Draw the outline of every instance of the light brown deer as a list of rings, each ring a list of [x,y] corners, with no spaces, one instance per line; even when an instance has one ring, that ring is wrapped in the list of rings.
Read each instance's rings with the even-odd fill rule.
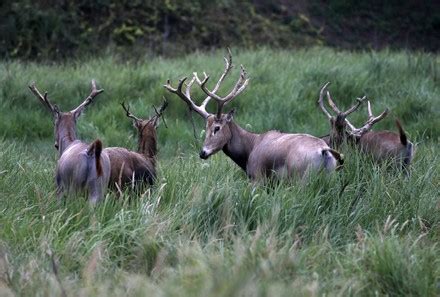
[[[110,186],[117,188],[119,192],[130,184],[134,187],[144,183],[152,185],[156,178],[157,135],[156,130],[159,124],[159,120],[166,108],[168,104],[165,99],[158,111],[154,106],[155,115],[146,120],[138,118],[131,113],[128,106],[127,108],[124,103],[120,103],[127,114],[125,115],[133,120],[133,126],[138,130],[138,148],[137,152],[131,151],[125,148],[119,147],[110,147],[103,150],[109,154],[111,166]]]
[[[358,109],[361,103],[365,101],[366,97],[358,98],[356,104],[343,113],[335,104],[327,88],[330,83],[326,83],[321,90],[319,95],[318,104],[323,112],[330,121],[331,129],[329,135],[323,137],[327,144],[336,149],[345,141],[353,143],[364,152],[369,154],[377,161],[393,160],[407,172],[408,168],[414,155],[414,146],[408,139],[399,120],[395,120],[399,133],[388,131],[370,131],[375,124],[387,116],[390,110],[386,109],[376,118],[372,113],[370,101],[367,101],[368,119],[361,128],[357,128],[350,123],[347,116]],[[332,116],[327,110],[324,105],[324,94],[326,94],[329,105],[336,114],[336,116]]]
[[[47,96],[47,92],[43,95],[39,92],[34,83],[29,86],[30,91],[40,100],[40,102],[48,108],[54,118],[55,132],[55,147],[59,152],[59,159],[57,163],[56,172],[57,199],[60,201],[65,191],[69,193],[76,193],[86,190],[88,193],[89,201],[95,203],[99,201],[105,193],[108,183],[110,172],[110,162],[107,154],[102,151],[102,142],[98,139],[89,144],[82,141],[77,138],[76,128],[77,120],[86,106],[93,102],[93,99],[104,91],[96,89],[96,83],[92,79],[92,88],[91,92],[81,104],[76,108],[68,112],[62,112],[56,105],[52,105]]]
[[[249,79],[243,66],[241,66],[240,76],[234,87],[227,96],[221,97],[216,94],[221,84],[232,68],[232,57],[228,48],[228,57],[225,57],[225,69],[211,92],[206,86],[209,76],[205,74],[202,82],[195,72],[192,79],[187,85],[184,93],[182,89],[186,78],[180,80],[177,88],[172,88],[169,79],[164,87],[169,91],[177,95],[188,105],[191,110],[196,112],[206,120],[206,136],[200,156],[203,160],[221,150],[246,172],[253,181],[273,177],[290,177],[297,176],[302,177],[310,170],[324,169],[329,172],[334,171],[342,161],[342,156],[336,151],[330,148],[323,140],[307,134],[289,134],[276,131],[270,131],[260,134],[248,132],[233,121],[234,109],[227,113],[223,113],[223,108],[244,90],[248,84]],[[199,107],[191,99],[191,87],[196,81],[207,96]],[[206,111],[206,107],[211,98],[217,103],[217,111],[214,115]]]

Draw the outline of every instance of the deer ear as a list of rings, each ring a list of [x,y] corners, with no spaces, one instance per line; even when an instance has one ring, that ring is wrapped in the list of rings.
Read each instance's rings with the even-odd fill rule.
[[[226,116],[226,121],[229,122],[233,120],[234,112],[235,114],[235,109],[233,109],[227,113]]]

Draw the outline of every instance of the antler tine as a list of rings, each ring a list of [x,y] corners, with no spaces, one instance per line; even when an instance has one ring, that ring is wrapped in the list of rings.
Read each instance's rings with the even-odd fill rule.
[[[159,113],[157,113],[161,116],[165,110],[168,106],[168,100],[164,97],[163,96],[163,100],[162,104],[159,109]]]
[[[362,103],[366,98],[366,96],[361,97],[363,98],[356,98],[356,100],[357,102],[350,108],[344,112],[342,114],[346,117],[353,112],[357,110]]]
[[[389,112],[389,110],[387,107],[379,116],[375,117],[374,116],[371,110],[371,106],[370,101],[367,101],[368,113],[369,117],[367,122],[370,124],[371,124],[371,126],[383,119]]]
[[[334,111],[338,114],[341,114],[341,112],[332,99],[329,91],[327,89],[326,96],[327,94],[327,99],[330,106],[333,110]]]
[[[205,106],[201,105],[202,106],[197,106],[191,98],[190,94],[190,90],[192,85],[197,78],[195,76],[188,84],[185,93],[183,93],[182,89],[183,85],[187,78],[188,77],[185,77],[181,79],[180,78],[179,83],[177,88],[173,88],[171,85],[170,80],[167,80],[167,82],[164,86],[168,91],[177,95],[189,106],[190,110],[194,110],[204,118],[208,118],[209,114],[206,110]]]
[[[217,92],[226,76],[228,75],[230,71],[234,66],[232,63],[232,54],[230,49],[229,47],[227,48],[228,54],[224,57],[225,67],[225,68],[222,74],[216,84],[214,88],[211,92],[213,93]],[[204,75],[204,79],[202,80],[199,79],[197,72],[192,73],[196,79],[196,80],[199,85],[205,84],[209,77],[206,73],[207,72],[203,72]],[[204,100],[201,105],[202,106],[206,107],[208,103],[212,98],[211,96],[207,96]]]
[[[186,84],[185,96],[188,98],[191,98],[191,94],[190,94],[192,86],[197,78],[195,77],[197,76],[193,76],[193,77],[190,81],[190,82]]]
[[[350,132],[357,137],[360,137],[367,132],[373,127],[373,125],[380,121],[388,115],[390,109],[386,108],[379,116],[375,117],[374,116],[371,110],[371,106],[370,101],[367,101],[368,117],[368,119],[366,123],[360,128],[356,129],[351,129],[354,131]]]
[[[357,110],[365,99],[366,99],[366,96],[359,98],[356,99],[357,101],[354,105],[347,110],[343,112],[342,113],[338,107],[337,107],[332,98],[329,91],[327,90],[326,94],[327,96],[328,102],[332,109],[339,115],[345,118],[345,122],[352,132],[348,132],[351,133],[358,130],[354,125],[350,123],[350,122],[346,117],[350,114]]]
[[[232,54],[230,48],[228,47],[227,49],[228,53],[227,57],[224,57],[225,65],[225,69],[221,76],[220,77],[217,83],[212,91],[213,93],[217,92],[220,86],[224,79],[229,73],[230,71],[234,66],[232,63]]]
[[[330,119],[332,118],[332,116],[327,110],[324,105],[323,101],[324,93],[327,87],[330,83],[331,82],[328,82],[321,88],[319,97],[318,102],[318,104],[324,114]],[[328,94],[329,94],[328,90],[327,93]]]
[[[129,104],[128,107],[126,107],[124,102],[122,102],[120,103],[123,109],[125,110],[126,114],[127,117],[131,118],[136,121],[142,121],[142,119],[140,119],[133,115],[129,110]]]
[[[31,92],[53,113],[59,113],[59,110],[57,106],[51,104],[47,96],[48,96],[48,93],[46,92],[45,91],[44,96],[40,93],[36,86],[34,81],[28,86]]]
[[[153,104],[153,108],[155,112],[155,117],[154,115],[151,119],[155,122],[154,123],[156,127],[157,121],[160,117],[162,117],[165,127],[168,128],[163,113],[167,107],[168,106],[168,102],[165,97],[163,97],[163,101],[160,107],[159,106],[159,111]]]
[[[370,119],[374,117],[372,113],[370,101],[367,101],[367,106],[369,120]]]
[[[202,89],[208,96],[213,98],[217,103],[218,107],[217,112],[217,117],[220,118],[222,109],[224,105],[225,105],[232,100],[237,96],[245,89],[249,82],[249,78],[247,77],[247,73],[243,65],[241,65],[240,77],[234,87],[228,95],[224,97],[219,96],[213,92],[208,90],[206,86],[207,79],[204,80],[204,82],[200,84],[200,85]]]
[[[96,85],[96,81],[93,79],[91,83],[92,87],[91,91],[90,93],[78,107],[71,111],[73,113],[81,112],[83,109],[91,103],[93,102],[93,99],[104,91],[103,89],[97,89]]]

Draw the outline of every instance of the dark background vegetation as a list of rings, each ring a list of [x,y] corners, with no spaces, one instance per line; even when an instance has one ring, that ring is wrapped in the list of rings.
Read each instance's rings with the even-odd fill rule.
[[[123,53],[127,56],[138,57],[149,53],[173,56],[199,49],[204,50],[228,46],[252,48],[262,46],[288,48],[312,45],[325,45],[340,48],[361,50],[380,49],[385,47],[415,49],[438,52],[440,41],[440,1],[389,1],[323,0],[297,1],[278,0],[208,1],[204,0],[186,1],[167,0],[163,1],[150,1],[128,0],[118,1],[100,0],[96,1],[80,0],[67,1],[49,0],[33,1],[29,0],[7,1],[0,3],[0,56],[4,58],[49,59],[59,59],[87,54],[95,55],[109,50],[113,53]]]

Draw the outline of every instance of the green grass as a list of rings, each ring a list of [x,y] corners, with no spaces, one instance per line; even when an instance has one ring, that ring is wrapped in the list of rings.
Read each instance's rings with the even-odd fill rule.
[[[388,295],[436,296],[440,294],[440,165],[437,150],[440,135],[439,82],[439,55],[385,51],[361,53],[337,52],[323,47],[292,52],[267,50],[249,51],[234,50],[235,63],[245,65],[251,77],[249,88],[230,105],[237,107],[236,122],[253,131],[278,130],[324,135],[330,127],[315,105],[320,86],[328,80],[335,100],[344,107],[363,94],[370,96],[375,114],[389,106],[393,113],[375,129],[395,129],[392,117],[399,117],[413,142],[417,143],[417,152],[409,179],[376,164],[349,148],[345,148],[346,164],[344,170],[331,176],[315,176],[303,184],[283,182],[272,187],[252,186],[242,171],[221,152],[204,162],[197,157],[202,141],[193,139],[191,127],[181,100],[166,93],[162,86],[168,77],[176,84],[178,77],[204,70],[216,76],[222,69],[222,52],[196,54],[173,60],[152,59],[135,63],[107,57],[58,65],[11,62],[0,67],[0,268],[0,295],[43,296],[60,296],[62,288],[70,296],[142,296],[146,295],[183,296],[243,296]],[[136,147],[135,132],[118,103],[125,99],[139,117],[152,114],[151,104],[159,104],[164,94],[171,102],[166,114],[168,128],[159,127],[159,178],[153,189],[138,193],[127,192],[125,199],[117,199],[113,193],[93,210],[84,197],[70,198],[61,206],[55,202],[54,172],[57,155],[53,146],[53,126],[49,114],[25,87],[31,80],[64,110],[76,107],[87,94],[92,77],[106,90],[79,121],[79,135],[83,139],[101,138],[106,146]],[[358,125],[367,116],[364,108],[352,117]],[[225,89],[233,84],[239,71],[235,70],[233,79],[228,80]],[[203,129],[201,120],[196,118],[197,134]],[[53,271],[52,254],[58,273]]]

